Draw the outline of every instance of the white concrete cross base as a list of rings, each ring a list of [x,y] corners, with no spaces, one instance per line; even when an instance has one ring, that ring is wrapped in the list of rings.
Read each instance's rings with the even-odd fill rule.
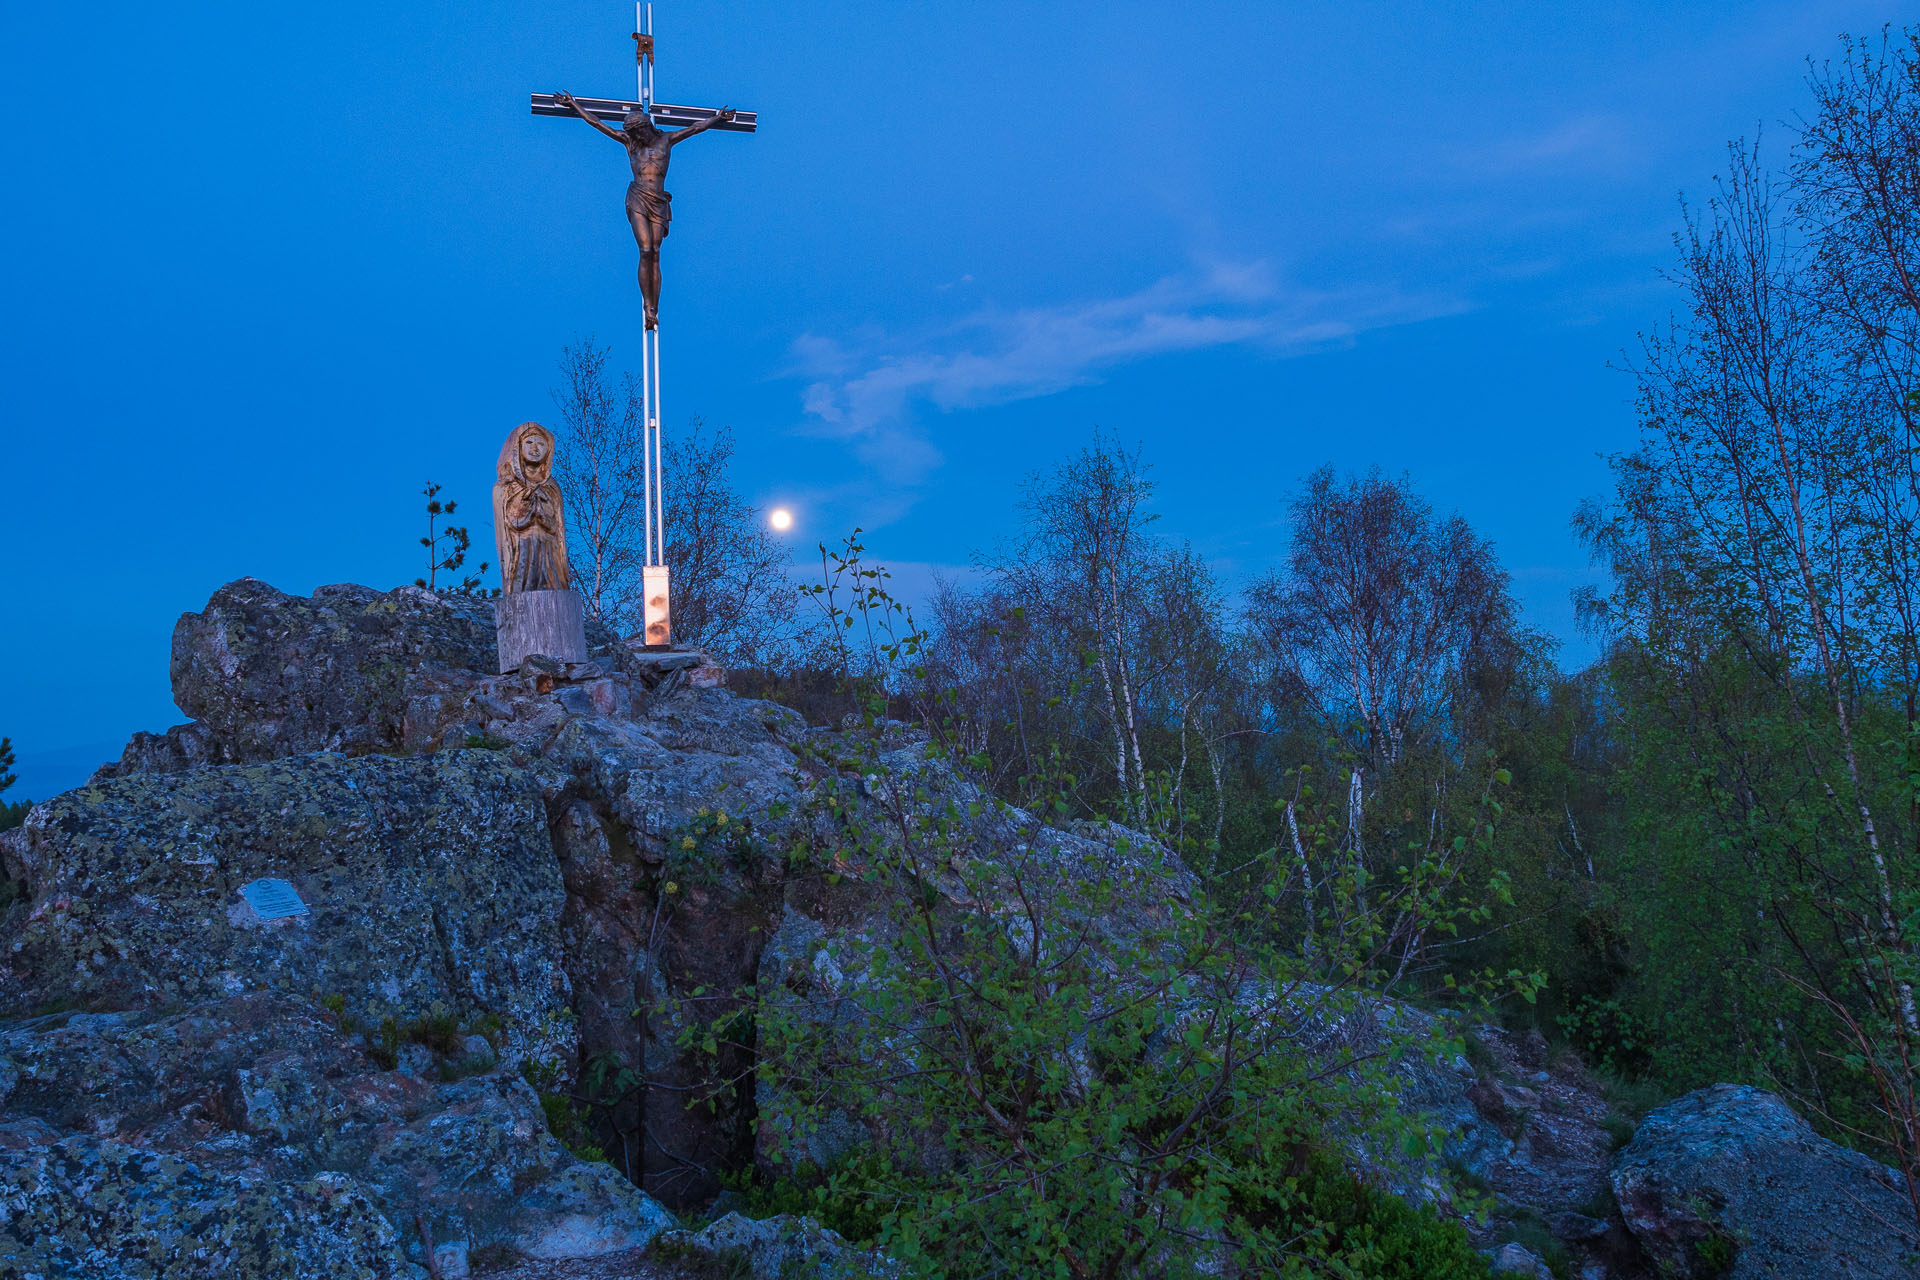
[[[568,589],[503,593],[496,602],[496,624],[500,673],[517,670],[529,655],[541,655],[560,662],[585,662],[588,658],[583,602],[575,591]]]
[[[670,578],[667,565],[648,565],[643,567],[643,599],[644,644],[649,648],[667,648],[671,643],[670,596]]]

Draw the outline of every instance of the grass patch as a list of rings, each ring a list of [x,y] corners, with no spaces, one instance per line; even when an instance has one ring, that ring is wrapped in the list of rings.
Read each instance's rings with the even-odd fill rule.
[[[734,1246],[713,1250],[694,1245],[683,1234],[670,1232],[657,1236],[646,1252],[647,1259],[675,1264],[689,1280],[750,1280],[754,1273],[751,1255],[746,1249]]]
[[[1637,1128],[1646,1115],[1669,1098],[1666,1090],[1656,1082],[1626,1075],[1604,1068],[1595,1068],[1592,1073],[1611,1111]]]
[[[562,1076],[556,1067],[528,1059],[522,1063],[522,1074],[538,1095],[550,1133],[579,1158],[590,1163],[608,1163],[608,1158],[603,1148],[595,1143],[585,1114],[576,1107],[573,1097],[562,1089]]]
[[[1541,1259],[1556,1277],[1568,1280],[1575,1275],[1573,1260],[1566,1248],[1552,1233],[1545,1221],[1530,1211],[1521,1210],[1512,1217],[1511,1239]]]
[[[523,1257],[519,1250],[507,1241],[491,1241],[470,1250],[468,1257],[470,1267],[478,1274],[510,1268],[519,1263]]]

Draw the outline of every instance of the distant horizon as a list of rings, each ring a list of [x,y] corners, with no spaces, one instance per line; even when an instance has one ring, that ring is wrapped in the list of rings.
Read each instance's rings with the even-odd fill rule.
[[[1529,625],[1559,639],[1564,669],[1592,660],[1568,594],[1599,579],[1567,525],[1579,501],[1608,492],[1606,456],[1634,446],[1633,382],[1614,366],[1677,300],[1662,281],[1682,195],[1706,197],[1730,140],[1755,136],[1782,159],[1808,61],[1903,15],[1888,3],[1624,5],[1591,14],[1494,5],[1413,14],[1393,5],[1193,6],[1174,23],[1142,5],[918,11],[869,2],[820,11],[665,0],[655,7],[663,100],[757,110],[759,133],[703,135],[675,155],[662,317],[669,433],[696,416],[736,434],[736,485],[755,505],[791,509],[796,563],[859,526],[911,595],[1009,533],[1021,477],[1075,451],[1098,428],[1142,449],[1159,482],[1160,531],[1191,541],[1232,588],[1280,562],[1287,500],[1316,466],[1407,473],[1424,498],[1494,542]],[[625,157],[581,122],[530,115],[529,92],[629,93],[631,9],[610,0],[572,0],[534,12],[494,0],[461,10],[404,4],[311,14],[219,7],[174,14],[121,5],[24,13],[1,59],[23,99],[63,101],[76,83],[127,86],[155,118],[136,147],[105,147],[86,108],[29,116],[4,144],[25,199],[0,212],[16,254],[5,327],[8,432],[28,478],[15,502],[57,600],[0,634],[0,657],[27,674],[0,702],[22,780],[4,798],[40,800],[118,754],[131,732],[179,724],[165,673],[173,620],[242,575],[299,595],[328,582],[411,582],[422,480],[481,512],[500,440],[520,420],[548,421],[561,347],[594,336],[625,367],[639,327],[633,244],[621,213]],[[475,558],[494,559],[488,529],[475,527]]]

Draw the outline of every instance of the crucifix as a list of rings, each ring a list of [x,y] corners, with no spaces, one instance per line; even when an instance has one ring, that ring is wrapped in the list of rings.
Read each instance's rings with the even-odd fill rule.
[[[660,437],[659,252],[671,222],[671,198],[664,185],[672,147],[707,130],[755,132],[758,118],[753,112],[662,104],[654,101],[654,45],[650,3],[636,2],[635,46],[638,101],[576,97],[566,92],[530,95],[533,114],[577,117],[627,149],[633,176],[626,195],[626,214],[640,252],[639,277],[644,316],[642,349],[643,491],[645,557],[642,570],[644,638],[648,647],[667,647],[671,641],[669,572],[665,560],[665,531]],[[619,120],[618,129],[606,122]]]

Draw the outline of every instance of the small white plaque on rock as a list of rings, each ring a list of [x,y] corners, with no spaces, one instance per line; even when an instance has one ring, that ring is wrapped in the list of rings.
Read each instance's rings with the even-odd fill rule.
[[[269,920],[308,914],[309,910],[289,881],[275,878],[261,878],[243,885],[239,892],[253,912],[263,920]]]

